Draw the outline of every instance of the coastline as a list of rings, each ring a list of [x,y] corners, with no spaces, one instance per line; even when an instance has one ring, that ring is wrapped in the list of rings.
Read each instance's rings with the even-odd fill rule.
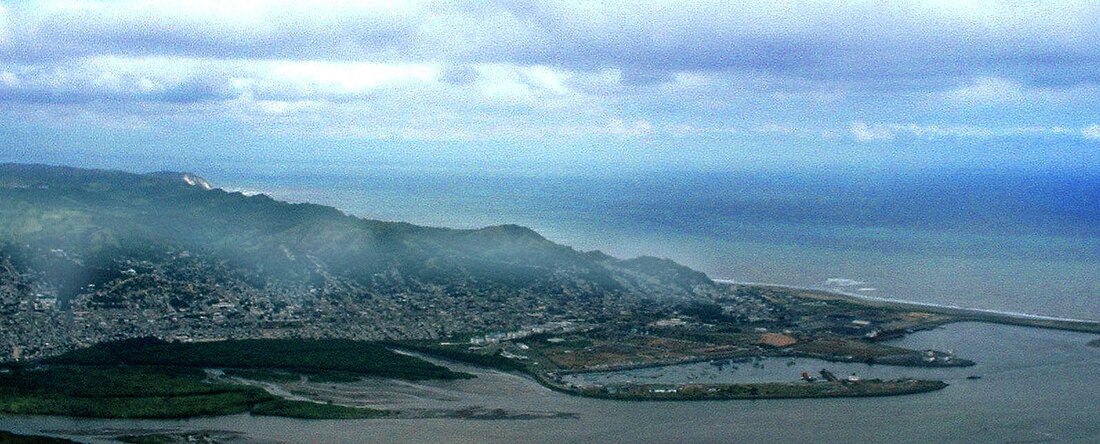
[[[911,379],[867,380],[854,383],[844,381],[807,383],[803,382],[775,382],[719,384],[707,383],[658,384],[622,384],[603,386],[574,386],[561,382],[558,378],[565,374],[623,370],[639,368],[657,367],[712,360],[717,357],[699,357],[683,360],[651,362],[613,368],[578,370],[561,370],[548,373],[543,373],[526,369],[500,369],[472,363],[459,361],[424,350],[410,351],[406,349],[401,352],[424,359],[433,360],[441,365],[459,364],[512,374],[525,378],[553,391],[577,397],[621,401],[675,401],[801,399],[883,397],[908,395],[942,390],[950,385],[943,381]]]
[[[838,382],[821,382],[809,383],[801,382],[779,383],[723,384],[680,384],[676,385],[646,384],[629,386],[627,391],[611,392],[606,386],[600,389],[578,390],[578,395],[592,398],[631,401],[688,401],[733,400],[797,399],[884,397],[909,395],[937,391],[945,388],[949,385],[942,381],[918,380],[869,380],[856,383]]]
[[[1090,333],[1100,333],[1100,321],[1057,317],[975,308],[903,300],[870,296],[830,289],[798,286],[770,283],[742,282],[724,279],[711,279],[716,283],[728,285],[745,286],[779,290],[796,291],[800,297],[823,300],[837,300],[871,307],[904,310],[917,310],[954,317],[950,322],[973,321]]]

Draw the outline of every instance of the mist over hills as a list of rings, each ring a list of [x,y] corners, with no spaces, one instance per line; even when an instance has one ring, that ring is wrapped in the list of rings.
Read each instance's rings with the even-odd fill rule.
[[[283,203],[264,195],[247,196],[214,188],[194,173],[161,172],[144,174],[39,165],[0,164],[0,304],[9,334],[2,355],[28,341],[19,332],[40,322],[19,322],[18,312],[49,317],[56,337],[76,336],[82,344],[114,336],[256,336],[435,337],[466,331],[509,328],[571,317],[606,316],[646,304],[719,298],[724,290],[704,275],[668,260],[646,257],[622,260],[597,252],[581,252],[548,240],[532,230],[512,224],[461,230],[355,218],[325,205]]]

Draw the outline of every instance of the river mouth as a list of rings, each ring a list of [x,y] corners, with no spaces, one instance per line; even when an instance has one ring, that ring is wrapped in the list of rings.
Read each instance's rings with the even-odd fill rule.
[[[628,441],[642,443],[685,442],[954,442],[965,441],[1005,442],[1016,441],[1094,443],[1100,434],[1100,392],[1094,388],[1095,370],[1100,364],[1100,349],[1085,346],[1095,335],[990,324],[960,323],[915,333],[889,344],[914,349],[955,350],[959,356],[975,360],[976,366],[964,368],[913,368],[876,365],[872,367],[922,376],[942,373],[951,386],[939,391],[917,395],[852,399],[779,399],[764,401],[681,401],[656,403],[592,399],[551,391],[527,377],[447,363],[453,369],[478,374],[476,379],[427,383],[457,399],[438,403],[425,399],[402,402],[406,409],[424,405],[453,410],[474,406],[518,412],[531,411],[572,413],[576,419],[492,420],[467,420],[447,417],[418,419],[384,418],[356,420],[320,421],[241,415],[183,420],[111,420],[83,418],[0,416],[0,428],[26,434],[64,435],[85,442],[114,442],[79,432],[107,428],[148,432],[199,433],[206,431],[240,432],[232,442],[423,442],[492,443],[545,442],[595,443]],[[765,370],[783,372],[783,377],[802,372],[802,365],[787,367],[783,357],[763,364]],[[826,368],[844,377],[836,363],[827,363]],[[965,379],[972,374],[983,376],[977,380]],[[809,368],[810,360],[795,359]]]
[[[405,351],[398,351],[458,371],[474,375],[472,379],[410,381],[385,378],[365,377],[353,382],[313,382],[305,378],[297,381],[281,382],[270,382],[250,380],[237,377],[229,378],[235,382],[256,385],[279,397],[290,399],[373,409],[390,412],[387,419],[447,419],[489,421],[505,421],[551,419],[577,419],[577,412],[532,408],[531,403],[516,403],[515,394],[522,394],[527,398],[545,395],[549,390],[537,384],[530,377],[472,366],[457,362]]]

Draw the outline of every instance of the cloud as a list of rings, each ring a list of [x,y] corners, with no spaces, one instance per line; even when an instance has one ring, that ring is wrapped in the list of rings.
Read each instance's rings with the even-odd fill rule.
[[[105,55],[136,55],[149,54],[213,58],[336,58],[351,60],[373,52],[396,48],[405,44],[406,37],[415,31],[419,6],[414,2],[346,2],[339,4],[276,1],[222,2],[209,0],[119,1],[84,1],[51,1],[23,4],[13,8],[15,43],[1,54],[22,61]]]
[[[1094,138],[1100,138],[1100,125],[1094,125],[1077,130],[1064,126],[1057,125],[1051,126],[1038,125],[997,127],[988,127],[969,125],[923,125],[912,123],[883,125],[895,134],[907,134],[917,138],[932,139],[955,138],[999,138],[1022,137],[1052,137],[1079,136],[1087,139]]]
[[[223,82],[198,69],[199,65],[183,63],[169,65],[165,61],[148,59],[138,63],[127,63],[109,58],[49,66],[0,66],[0,101],[42,103],[69,104],[99,101],[118,102],[143,101],[174,102],[188,103],[228,97]]]
[[[907,124],[892,124],[883,126],[893,134],[906,133],[916,137],[931,138],[958,137],[990,137],[998,133],[988,128],[964,125],[951,125],[947,126],[937,125],[923,125],[912,123]]]
[[[778,134],[787,135],[794,134],[795,130],[786,126],[770,122],[762,125],[757,128],[756,127],[756,131],[764,134]]]
[[[453,85],[465,85],[470,84],[477,80],[478,75],[477,71],[472,66],[465,65],[447,67],[440,76],[440,80]]]
[[[481,64],[473,66],[477,73],[476,80],[469,85],[479,92],[478,102],[490,106],[506,106],[536,108],[560,108],[568,106],[581,96],[569,84],[572,76],[570,72],[543,66],[522,66],[499,64]]]
[[[1078,136],[1088,139],[1100,139],[1100,125],[1094,125],[1084,128],[1079,131],[1062,126],[1045,126],[1039,125],[999,127],[989,127],[970,125],[946,125],[907,123],[870,124],[860,121],[852,122],[850,132],[856,140],[863,142],[890,140],[904,135],[920,139],[933,140],[949,138],[991,138],[1024,137]]]
[[[968,85],[943,93],[946,99],[957,104],[970,105],[979,105],[998,104],[1023,100],[1025,96],[1023,86],[1017,81],[996,77],[980,77],[975,79]]]
[[[894,134],[888,127],[876,125],[871,126],[862,121],[855,121],[850,126],[850,131],[852,135],[857,141],[864,142],[882,141],[894,139]]]
[[[88,117],[89,121],[180,119],[242,122],[255,127],[385,138],[416,137],[463,140],[492,137],[528,137],[605,135],[749,138],[763,134],[778,139],[849,137],[866,143],[900,138],[999,137],[1057,134],[1053,127],[1071,128],[1075,137],[1086,137],[1078,117],[1100,113],[1099,29],[1088,25],[1100,17],[1100,3],[1070,1],[1055,4],[993,1],[896,3],[747,1],[731,9],[726,2],[523,1],[519,2],[359,2],[164,0],[0,2],[0,113],[18,120]]]
[[[10,34],[9,14],[6,7],[0,3],[0,48],[6,47],[9,43],[11,37]]]
[[[734,71],[763,72],[814,79],[913,79],[991,76],[1028,78],[1035,81],[1073,83],[1100,80],[1095,70],[1100,30],[1090,24],[1100,17],[1100,5],[1082,0],[1052,3],[981,1],[964,8],[949,2],[896,3],[792,2],[778,7],[773,1],[747,1],[731,9],[726,2],[697,2],[688,7],[679,2],[575,2],[571,1],[440,3],[430,2],[192,1],[81,1],[21,3],[11,8],[14,42],[0,50],[0,59],[27,61],[107,55],[166,55],[195,58],[327,60],[424,63],[541,65],[571,70],[621,69],[626,84],[641,85],[666,82],[678,71]]]
[[[1082,129],[1081,133],[1084,138],[1090,140],[1100,140],[1100,124],[1093,124]]]
[[[255,130],[291,135],[296,133],[383,139],[420,138],[428,140],[482,140],[514,137],[535,138],[608,134],[606,126],[592,121],[606,121],[607,112],[597,99],[572,87],[573,73],[547,67],[503,65],[467,65],[472,75],[458,85],[443,78],[447,69],[437,64],[278,60],[215,60],[174,57],[120,57],[110,56],[43,65],[0,64],[0,115],[47,126],[62,127],[127,121],[126,127],[138,127],[142,121],[157,125],[198,125],[210,121],[242,123]],[[623,134],[641,135],[647,131],[644,125],[625,124]]]
[[[646,136],[654,133],[654,128],[652,124],[645,120],[636,120],[633,122],[627,122],[622,119],[614,118],[609,121],[607,131],[611,134],[626,137],[637,137]]]
[[[324,106],[324,102],[308,100],[302,101],[284,101],[263,100],[255,102],[256,106],[264,113],[275,115],[282,115],[303,112],[317,111]]]
[[[277,61],[259,65],[252,73],[256,81],[245,87],[258,96],[277,98],[325,98],[331,100],[338,100],[363,96],[383,87],[405,84],[416,84],[435,83],[441,70],[433,65],[419,64],[387,64],[381,63]]]
[[[263,100],[320,100],[339,101],[360,99],[380,89],[413,84],[436,84],[440,69],[434,65],[307,61],[226,61],[163,57],[138,58],[126,57],[101,57],[45,66],[0,65],[0,100],[17,102],[80,103],[92,101],[126,101],[193,102],[211,100],[228,100],[243,96]]]

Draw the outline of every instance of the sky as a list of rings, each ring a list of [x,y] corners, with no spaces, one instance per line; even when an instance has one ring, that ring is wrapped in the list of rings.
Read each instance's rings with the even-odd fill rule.
[[[269,168],[274,170],[360,168],[400,165],[443,169],[589,172],[620,169],[1019,168],[1083,168],[1100,172],[1100,3],[1085,1],[711,1],[679,2],[481,1],[471,2],[122,0],[118,1],[0,2],[0,161],[28,161],[129,169]]]

